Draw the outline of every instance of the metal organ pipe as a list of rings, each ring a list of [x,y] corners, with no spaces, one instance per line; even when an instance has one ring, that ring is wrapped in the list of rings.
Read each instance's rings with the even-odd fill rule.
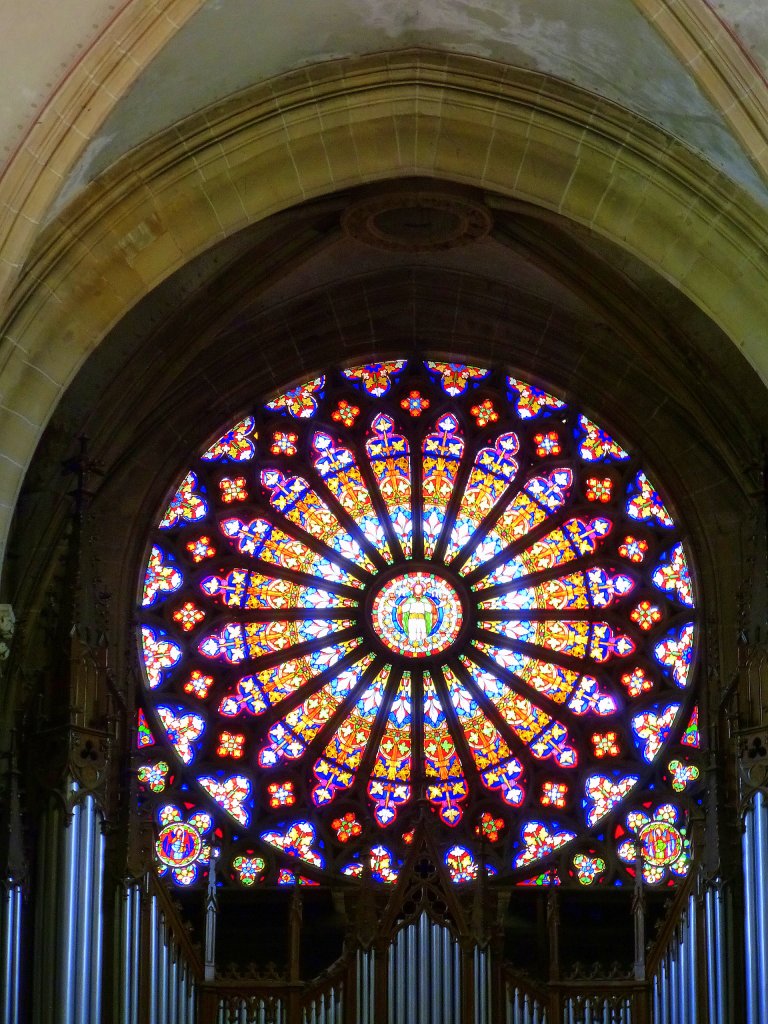
[[[422,913],[418,922],[418,932],[414,928],[415,962],[418,966],[419,980],[419,994],[420,1020],[425,1022],[431,1021],[430,1000],[430,988],[429,984],[431,952],[429,940],[430,924],[426,914]]]
[[[768,881],[765,876],[768,865],[768,805],[762,793],[757,791],[754,798],[755,829],[754,846],[755,909],[756,937],[758,1018],[761,1022],[768,1021]]]
[[[672,954],[676,961],[677,1001],[679,1018],[683,1020],[688,1020],[689,1009],[688,1002],[688,952],[686,939],[685,916],[675,932],[676,942],[676,948],[673,948]]]
[[[72,983],[74,973],[76,946],[75,942],[76,928],[75,917],[79,837],[80,827],[80,806],[75,804],[72,814],[72,819],[65,831],[63,839],[64,849],[61,878],[62,890],[60,906],[62,915],[59,924],[59,958],[56,1003],[60,1017],[61,1024],[73,1024],[74,999],[75,987]]]
[[[104,881],[105,838],[103,833],[101,813],[96,807],[94,817],[94,845],[92,899],[92,971],[90,981],[91,991],[90,996],[91,1020],[96,1024],[101,1020],[102,998],[103,944],[104,921],[103,916]]]
[[[0,1007],[0,1024],[19,1024],[20,952],[22,908],[22,894],[20,886],[9,883],[2,896],[2,918],[0,922],[0,933],[3,937],[2,985],[0,989],[2,1000]]]
[[[752,806],[747,810],[745,817],[745,832],[742,840],[745,916],[744,920],[745,936],[746,1009],[746,1024],[761,1024],[758,1015],[757,987],[759,982],[757,973],[756,914],[755,899],[756,895],[755,876],[755,812],[756,802],[753,798]]]
[[[90,995],[90,964],[88,954],[91,947],[91,934],[93,846],[93,799],[87,796],[80,806],[80,818],[76,843],[76,862],[73,872],[76,882],[76,889],[73,893],[74,905],[74,929],[75,955],[77,963],[74,990],[74,1018],[76,1022],[88,1020],[88,1006],[87,999]]]
[[[699,999],[698,986],[697,939],[699,906],[695,895],[691,895],[689,899],[687,927],[688,971],[689,1001],[689,1011],[691,1020],[697,1020]]]

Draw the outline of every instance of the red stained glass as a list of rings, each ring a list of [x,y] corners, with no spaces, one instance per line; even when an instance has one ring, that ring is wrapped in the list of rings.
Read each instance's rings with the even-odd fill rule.
[[[426,398],[418,390],[413,390],[404,398],[400,402],[401,408],[408,412],[411,417],[419,417],[430,405],[430,400]]]
[[[223,477],[219,482],[220,493],[222,501],[227,504],[244,501],[248,498],[245,477],[240,476],[233,478]]]
[[[613,486],[613,481],[608,477],[590,477],[586,479],[585,490],[585,496],[588,501],[600,503],[607,503],[611,501]]]
[[[537,433],[533,435],[533,442],[538,456],[543,458],[550,456],[555,456],[560,454],[562,450],[559,435],[556,431],[551,431],[544,433]]]
[[[275,455],[282,455],[291,456],[296,455],[298,435],[292,432],[279,431],[275,431],[272,436],[272,443],[270,447],[270,452]]]
[[[471,414],[475,419],[478,427],[482,428],[498,421],[499,415],[496,411],[492,400],[486,399],[481,403],[471,408]]]
[[[292,806],[296,801],[293,782],[290,779],[282,782],[273,782],[268,784],[267,789],[270,806],[276,808],[287,806]]]
[[[638,539],[631,535],[627,535],[617,549],[620,556],[636,563],[642,563],[648,550],[648,542],[642,539]]]
[[[348,428],[352,427],[360,413],[360,408],[344,400],[340,400],[331,417],[335,422],[339,423]]]
[[[202,536],[194,540],[189,542],[185,545],[194,562],[198,563],[204,560],[212,557],[216,554],[216,550],[211,541],[211,538],[207,536]]]
[[[332,821],[331,826],[340,842],[346,843],[362,833],[362,827],[353,812],[347,812],[346,814]]]

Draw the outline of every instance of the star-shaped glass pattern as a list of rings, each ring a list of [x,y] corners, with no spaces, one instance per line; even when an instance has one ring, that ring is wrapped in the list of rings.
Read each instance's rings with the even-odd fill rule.
[[[142,785],[143,800],[195,801],[209,813],[230,884],[308,884],[332,875],[350,883],[368,873],[384,884],[396,880],[417,826],[424,816],[442,853],[447,878],[470,884],[480,870],[500,882],[624,884],[631,876],[627,844],[638,841],[649,788],[698,777],[685,736],[691,718],[697,634],[694,588],[682,529],[630,446],[618,441],[563,399],[496,368],[401,359],[330,371],[290,388],[202,446],[159,514],[140,584],[140,655],[145,671],[137,771],[148,784],[150,769],[162,755],[164,789]],[[182,819],[163,835],[161,866],[179,885],[198,882],[199,853],[188,864],[168,852],[195,839]],[[687,859],[645,873],[646,882],[682,873]],[[636,836],[617,842],[606,823],[637,823]]]

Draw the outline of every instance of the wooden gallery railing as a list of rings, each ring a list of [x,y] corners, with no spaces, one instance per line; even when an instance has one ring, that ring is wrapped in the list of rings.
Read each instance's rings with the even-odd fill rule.
[[[435,922],[423,908],[405,922],[400,921],[386,941],[381,935],[365,949],[350,939],[340,959],[328,971],[310,982],[299,980],[299,957],[301,922],[300,893],[296,891],[291,916],[289,966],[283,975],[272,970],[228,976],[214,975],[211,961],[206,962],[207,977],[199,984],[199,1024],[666,1024],[698,1024],[708,1021],[702,963],[706,961],[706,939],[693,872],[674,894],[657,937],[645,948],[643,888],[638,888],[634,899],[635,961],[630,969],[571,966],[567,972],[560,969],[558,894],[553,888],[548,899],[549,979],[535,982],[501,961],[501,943],[490,938],[486,950],[473,949],[442,922]]]

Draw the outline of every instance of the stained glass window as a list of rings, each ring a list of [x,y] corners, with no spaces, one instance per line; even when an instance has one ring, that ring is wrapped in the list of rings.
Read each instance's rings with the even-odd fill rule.
[[[143,673],[135,758],[141,797],[155,824],[157,869],[174,886],[202,885],[213,855],[229,885],[314,885],[332,876],[353,885],[364,875],[384,884],[395,882],[417,827],[430,828],[449,879],[471,886],[482,871],[494,884],[598,886],[631,884],[639,862],[647,885],[673,885],[691,863],[687,802],[699,783],[699,733],[694,681],[698,623],[684,530],[635,452],[563,398],[494,367],[394,359],[328,371],[261,404],[206,444],[159,511],[139,585],[139,650]]]

